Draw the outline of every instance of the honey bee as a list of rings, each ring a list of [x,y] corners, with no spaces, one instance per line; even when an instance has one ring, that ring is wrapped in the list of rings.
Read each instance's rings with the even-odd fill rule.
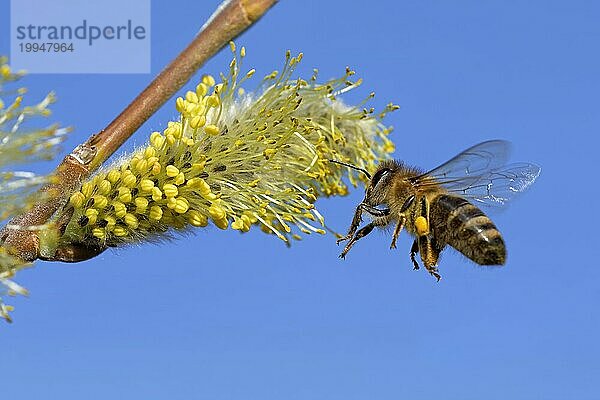
[[[439,281],[441,277],[437,268],[439,255],[448,244],[478,265],[503,265],[506,260],[506,247],[502,236],[493,222],[478,206],[503,206],[517,194],[527,189],[539,175],[541,167],[528,163],[507,164],[510,143],[500,140],[493,140],[478,144],[462,152],[445,163],[427,173],[398,161],[383,161],[372,176],[364,169],[337,161],[332,161],[360,171],[370,179],[364,198],[357,207],[347,235],[339,239],[337,243],[348,241],[340,256],[343,259],[357,241],[370,233],[376,227],[384,227],[395,223],[390,249],[394,249],[399,235],[404,227],[415,238],[410,251],[410,258],[415,270],[420,269],[415,254],[420,253],[421,261],[429,273]],[[371,216],[372,221],[360,229],[363,211]]]

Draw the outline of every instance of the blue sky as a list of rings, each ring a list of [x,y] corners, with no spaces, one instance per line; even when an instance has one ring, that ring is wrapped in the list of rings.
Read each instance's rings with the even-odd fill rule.
[[[493,218],[505,236],[509,252],[508,264],[502,269],[481,268],[448,250],[441,261],[442,282],[438,283],[423,271],[412,271],[407,255],[411,241],[403,236],[395,252],[388,249],[389,237],[379,231],[360,242],[342,262],[333,236],[310,237],[288,249],[276,239],[256,231],[246,235],[209,229],[166,245],[134,247],[106,253],[90,261],[74,265],[42,263],[20,274],[18,281],[32,292],[30,299],[16,299],[15,324],[0,326],[2,398],[60,398],[281,399],[598,399],[600,392],[592,377],[600,375],[599,323],[596,305],[600,303],[595,178],[598,137],[600,4],[590,1],[398,1],[361,2],[283,1],[237,41],[247,47],[247,64],[263,75],[282,65],[285,49],[306,54],[298,73],[308,77],[315,66],[323,78],[338,76],[348,64],[365,80],[361,89],[345,97],[351,103],[375,90],[375,107],[394,101],[402,107],[386,120],[395,127],[396,157],[425,168],[432,167],[474,143],[499,137],[514,142],[514,160],[535,162],[543,167],[539,180],[510,209]],[[67,150],[108,123],[150,80],[152,75],[30,75],[26,81],[32,99],[54,89],[59,97],[52,118],[76,129],[65,146]],[[152,71],[154,75],[187,43],[219,2],[152,2]],[[319,200],[318,205],[332,227],[345,230],[361,194],[359,189],[346,198]],[[163,127],[175,114],[172,101],[151,118],[125,147],[144,142],[149,132]],[[5,0],[0,8],[0,53],[8,53],[8,6]],[[201,70],[214,74],[227,69],[230,56],[225,50]]]

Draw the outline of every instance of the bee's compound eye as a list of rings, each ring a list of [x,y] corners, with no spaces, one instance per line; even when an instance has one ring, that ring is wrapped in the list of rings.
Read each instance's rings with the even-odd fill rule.
[[[373,177],[372,180],[372,185],[373,187],[377,185],[381,180],[381,179],[387,175],[390,171],[389,169],[382,169],[378,171],[377,171]]]

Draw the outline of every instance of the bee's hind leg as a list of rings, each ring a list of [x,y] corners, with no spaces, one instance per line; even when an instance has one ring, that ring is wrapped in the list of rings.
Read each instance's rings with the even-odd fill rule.
[[[437,244],[434,245],[430,228],[429,219],[429,203],[426,197],[422,197],[420,201],[420,215],[415,220],[415,228],[417,235],[417,244],[421,258],[425,267],[431,275],[435,277],[438,282],[441,278],[436,267],[440,253],[439,252]]]
[[[413,269],[416,270],[421,269],[417,261],[416,256],[417,253],[421,253],[421,254],[421,258],[425,267],[430,274],[435,277],[438,282],[441,279],[436,266],[439,253],[436,249],[435,251],[432,246],[423,245],[422,238],[430,239],[427,237],[420,237],[414,240],[411,249],[410,254],[410,258],[412,262],[414,267]]]
[[[417,240],[417,244],[421,258],[425,267],[429,273],[433,276],[439,281],[441,278],[440,274],[438,273],[437,264],[439,256],[439,251],[435,248],[429,235],[422,235]]]
[[[417,240],[414,240],[410,251],[410,258],[412,262],[414,271],[415,270],[419,270],[421,268],[420,267],[416,259],[416,255],[419,251],[418,243]]]

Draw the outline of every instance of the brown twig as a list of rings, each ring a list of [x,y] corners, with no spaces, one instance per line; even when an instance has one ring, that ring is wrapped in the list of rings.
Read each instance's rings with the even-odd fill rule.
[[[219,8],[192,42],[103,130],[92,136],[64,159],[54,173],[55,181],[41,189],[43,200],[21,215],[14,218],[0,233],[0,239],[5,247],[22,260],[31,262],[40,257],[49,260],[53,260],[54,254],[40,254],[39,241],[36,230],[30,228],[45,224],[64,204],[66,197],[71,193],[104,162],[152,115],[178,90],[183,86],[200,67],[228,42],[243,32],[261,17],[277,0],[226,0]]]

